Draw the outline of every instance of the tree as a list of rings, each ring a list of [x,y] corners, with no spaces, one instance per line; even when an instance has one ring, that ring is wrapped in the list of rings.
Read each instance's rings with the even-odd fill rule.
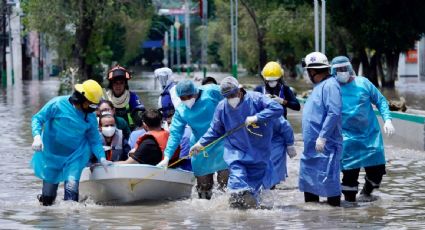
[[[119,1],[101,0],[97,1],[81,0],[70,0],[66,1],[48,0],[27,0],[22,2],[22,6],[26,15],[24,22],[30,30],[35,30],[47,35],[50,43],[58,52],[60,58],[68,60],[79,68],[79,73],[82,79],[93,78],[93,67],[97,64],[103,62],[109,62],[116,58],[118,59],[114,61],[128,61],[137,55],[138,47],[148,27],[146,25],[150,23],[150,17],[153,11],[149,1]],[[117,45],[117,42],[122,42],[125,41],[124,45]],[[121,54],[123,46],[125,52]]]
[[[377,76],[379,72],[383,74],[381,81],[383,87],[394,87],[394,82],[397,76],[398,62],[398,58],[400,53],[414,47],[415,42],[420,39],[425,31],[425,20],[423,20],[422,15],[425,8],[425,1],[417,0],[403,1],[391,0],[383,1],[363,0],[349,1],[329,0],[328,2],[333,23],[346,29],[351,36],[346,42],[352,44],[354,54],[361,60],[366,76],[371,77],[371,81],[377,83]],[[371,57],[369,62],[369,55]]]

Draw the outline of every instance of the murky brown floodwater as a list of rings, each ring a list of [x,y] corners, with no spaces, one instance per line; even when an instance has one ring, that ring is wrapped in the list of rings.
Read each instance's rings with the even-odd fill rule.
[[[354,207],[333,208],[320,204],[304,204],[303,195],[297,188],[299,155],[294,159],[288,159],[289,179],[275,190],[264,194],[264,201],[275,208],[268,210],[257,210],[241,211],[228,209],[227,196],[216,193],[211,201],[197,199],[194,192],[191,199],[170,202],[152,203],[130,206],[101,206],[89,201],[82,203],[71,203],[60,201],[64,191],[60,187],[57,204],[51,207],[41,207],[35,197],[40,193],[41,181],[34,176],[29,164],[32,154],[31,145],[32,141],[30,123],[31,116],[47,101],[57,94],[58,83],[55,79],[41,82],[33,81],[0,91],[0,129],[1,133],[0,144],[2,148],[0,166],[0,229],[58,228],[81,229],[93,228],[98,229],[110,228],[133,229],[303,229],[339,229],[343,228],[384,229],[406,229],[410,228],[421,229],[425,224],[425,171],[425,152],[403,149],[387,144],[386,149],[387,163],[387,174],[384,178],[381,190],[377,191],[378,201],[371,203],[360,203]],[[148,107],[156,107],[158,91],[154,90],[153,79],[136,80],[130,87],[143,91],[139,93]],[[386,95],[405,95],[415,108],[425,109],[423,102],[425,87],[423,83],[422,86],[416,86],[419,93],[409,91],[410,86],[398,91],[385,92]],[[300,113],[290,112],[289,119],[298,133],[300,129]],[[297,89],[309,88],[302,83],[288,82]],[[245,84],[258,82],[258,79],[240,79]],[[297,145],[298,155],[302,150],[302,143],[298,140]],[[301,140],[300,134],[296,139]]]

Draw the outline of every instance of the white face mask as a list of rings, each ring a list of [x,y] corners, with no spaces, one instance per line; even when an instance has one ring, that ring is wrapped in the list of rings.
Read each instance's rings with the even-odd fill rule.
[[[336,79],[341,83],[347,83],[350,77],[350,73],[348,72],[337,72],[336,75]]]
[[[191,99],[183,101],[182,100],[183,105],[184,103],[190,110],[195,102],[195,98],[191,98]]]
[[[102,134],[107,137],[112,137],[114,135],[116,128],[115,126],[110,126],[106,127],[102,127]]]
[[[227,99],[227,101],[231,107],[236,108],[240,101],[240,98],[238,97],[233,98]]]
[[[278,82],[279,81],[269,81],[266,83],[270,86],[269,87],[273,88],[277,86]]]

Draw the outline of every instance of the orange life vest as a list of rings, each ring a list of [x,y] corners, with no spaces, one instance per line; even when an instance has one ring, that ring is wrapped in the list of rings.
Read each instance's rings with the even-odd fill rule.
[[[149,131],[142,136],[138,138],[135,145],[135,149],[137,149],[142,141],[149,137],[153,137],[155,141],[158,145],[162,153],[162,159],[164,159],[164,152],[169,136],[169,132],[165,130],[162,129],[158,131],[156,130]],[[169,162],[170,164],[179,159],[180,149],[180,147],[178,147],[171,158]]]

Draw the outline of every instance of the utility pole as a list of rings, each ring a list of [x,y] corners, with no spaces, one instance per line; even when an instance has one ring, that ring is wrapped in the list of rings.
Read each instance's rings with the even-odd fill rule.
[[[230,10],[231,24],[231,34],[232,40],[231,38],[232,56],[232,73],[233,77],[237,78],[238,73],[237,69],[238,69],[238,22],[238,0],[230,0],[231,4]]]
[[[202,41],[202,51],[201,55],[203,74],[203,78],[205,78],[207,73],[207,59],[208,39],[208,0],[201,0],[202,6],[202,23],[204,28],[203,35],[204,37]]]
[[[185,37],[186,55],[186,65],[188,77],[190,76],[191,66],[191,53],[190,34],[190,15],[189,8],[190,0],[185,0]]]
[[[172,24],[170,27],[170,69],[172,69],[174,64],[174,49],[175,45],[174,36],[174,27]]]
[[[178,17],[179,16],[176,16],[174,25],[176,29],[176,46],[177,70],[178,74],[182,73],[181,72],[181,65],[180,48],[180,36],[179,29],[181,25],[179,22]]]
[[[0,69],[1,85],[4,87],[8,86],[7,85],[7,75],[6,56],[6,45],[7,41],[6,28],[6,21],[7,7],[6,0],[2,0],[1,2],[0,11],[0,60]]]
[[[319,2],[318,0],[314,0],[314,15],[315,43],[315,51],[322,52],[324,55],[326,50],[325,44],[326,38],[326,0],[321,0],[322,5],[321,6],[321,21],[320,19],[321,27],[321,38],[319,38],[319,11],[320,11],[319,7]]]

